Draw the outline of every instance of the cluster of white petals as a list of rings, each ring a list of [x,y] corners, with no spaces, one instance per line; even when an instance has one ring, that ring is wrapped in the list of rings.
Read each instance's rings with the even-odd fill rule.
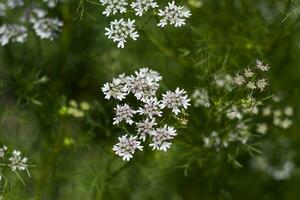
[[[104,6],[106,6],[105,10],[103,12],[104,15],[108,16],[112,14],[115,15],[113,14],[121,13],[121,14],[126,12],[127,11],[126,6],[128,5],[127,0],[100,0],[100,3]]]
[[[169,24],[176,27],[180,27],[184,25],[187,18],[191,17],[191,12],[185,7],[176,5],[174,1],[168,3],[168,5],[163,9],[159,9],[159,6],[156,0],[135,0],[129,4],[128,0],[100,0],[100,4],[105,7],[102,13],[107,17],[118,14],[124,14],[129,10],[129,12],[134,12],[136,17],[141,17],[147,12],[152,9],[157,9],[151,14],[159,16],[160,20],[156,26],[163,27]],[[135,20],[127,17],[129,16],[126,14],[126,18],[122,17],[118,19],[115,19],[110,22],[109,27],[105,27],[105,34],[108,38],[113,40],[113,42],[117,43],[117,48],[124,48],[128,38],[131,38],[136,41],[140,34],[136,31],[135,24]]]
[[[138,32],[135,29],[135,20],[127,19],[127,21],[123,18],[119,20],[115,20],[111,22],[110,21],[110,26],[105,28],[106,32],[105,35],[107,35],[109,39],[112,39],[114,43],[115,42],[117,43],[117,47],[120,48],[124,48],[126,42],[129,37],[133,39],[134,40],[136,40],[139,36]]]
[[[26,40],[28,33],[27,34],[27,29],[26,27],[22,25],[12,24],[5,24],[1,26],[0,27],[0,44],[3,46],[9,43],[10,42],[17,42],[22,43]]]
[[[151,8],[157,8],[158,6],[157,2],[154,0],[137,0],[131,3],[131,7],[135,10],[136,13],[135,13],[137,16],[141,16]]]
[[[179,27],[186,24],[185,23],[186,18],[189,18],[191,15],[190,11],[186,8],[182,6],[177,6],[174,1],[168,3],[168,6],[165,7],[164,10],[159,10],[159,11],[158,15],[163,18],[159,20],[158,26],[163,27],[169,24],[172,25],[176,26],[174,27]]]
[[[166,124],[157,123],[158,119],[164,117],[164,113],[162,109],[166,108],[171,110],[173,117],[177,115],[189,106],[189,99],[185,91],[178,88],[173,92],[169,91],[162,95],[164,97],[160,100],[158,99],[157,92],[159,88],[159,83],[162,78],[159,73],[148,68],[140,68],[134,75],[126,76],[123,73],[116,78],[113,78],[113,82],[104,84],[102,91],[107,99],[113,98],[122,101],[129,95],[135,98],[137,102],[142,104],[135,109],[126,103],[121,105],[117,105],[115,109],[116,114],[113,120],[113,124],[116,125],[121,123],[125,126],[127,124],[135,126],[137,131],[136,136],[127,137],[128,132],[125,136],[119,137],[119,143],[115,145],[113,149],[117,155],[123,157],[123,160],[129,161],[133,156],[135,149],[140,149],[128,142],[131,141],[139,147],[141,142],[139,140],[145,142],[148,137],[152,140],[149,145],[154,150],[158,150],[167,151],[170,147],[172,143],[171,141],[177,134],[174,128]]]
[[[57,35],[58,32],[60,32],[62,25],[63,27],[63,22],[60,20],[56,18],[42,18],[38,20],[33,24],[33,27],[36,33],[40,38],[45,39],[53,40]]]

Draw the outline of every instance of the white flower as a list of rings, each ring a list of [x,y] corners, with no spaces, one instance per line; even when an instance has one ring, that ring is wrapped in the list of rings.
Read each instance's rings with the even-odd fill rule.
[[[288,128],[292,125],[292,120],[288,119],[283,119],[285,120],[282,120],[280,125],[283,129],[287,129]]]
[[[37,22],[37,20],[38,20],[45,17],[47,15],[47,11],[39,8],[32,8],[34,9],[30,9],[26,11],[23,15],[20,20],[23,22],[28,22],[33,24]]]
[[[113,151],[114,151],[116,155],[120,156],[125,161],[129,161],[133,156],[136,150],[143,150],[143,146],[140,145],[141,142],[136,139],[138,137],[134,136],[129,136],[129,138],[127,134],[120,137],[118,138],[119,142],[113,146]]]
[[[294,112],[293,108],[289,106],[287,106],[284,110],[285,115],[290,116],[292,116]]]
[[[13,24],[5,24],[1,26],[0,27],[0,44],[3,46],[9,43],[10,41],[15,42],[23,43],[27,37],[27,29],[25,26]]]
[[[124,45],[127,41],[128,36],[129,37],[136,41],[139,36],[138,32],[135,29],[135,20],[128,19],[127,21],[122,18],[123,19],[117,20],[113,20],[115,21],[110,22],[110,26],[108,29],[107,27],[105,28],[106,32],[105,35],[107,35],[109,39],[110,39],[114,40],[112,41],[118,43],[117,46],[119,48],[124,48]]]
[[[157,1],[156,3],[154,0],[137,0],[131,3],[131,7],[135,10],[136,13],[134,13],[138,16],[141,16],[151,8],[155,8],[158,7]]]
[[[123,74],[122,74],[117,77],[119,78],[113,78],[113,81],[110,83],[105,83],[102,88],[102,92],[104,93],[105,97],[105,99],[109,99],[108,100],[112,97],[121,101],[121,100],[125,99],[128,94],[129,91],[127,86],[128,78]]]
[[[116,116],[112,119],[114,120],[113,124],[115,125],[120,123],[121,121],[125,120],[126,122],[126,123],[130,124],[130,125],[134,123],[135,122],[131,119],[135,113],[135,112],[129,105],[125,103],[126,104],[119,106],[121,105],[116,105],[118,106],[114,109],[116,113]]]
[[[168,2],[168,6],[166,6],[164,10],[159,10],[159,11],[158,15],[163,18],[159,20],[158,26],[163,27],[167,25],[168,24],[176,26],[174,27],[179,27],[186,24],[185,23],[186,18],[189,18],[191,15],[190,11],[186,8],[182,6],[176,6],[174,1],[170,2]]]
[[[261,90],[259,91],[263,91],[267,85],[269,85],[266,79],[261,79],[257,81],[256,84],[257,88],[258,88]]]
[[[196,89],[193,94],[192,97],[192,98],[194,102],[194,106],[197,107],[201,106],[201,105],[205,107],[210,107],[211,104],[210,104],[208,92],[206,89]]]
[[[163,98],[161,102],[161,108],[165,108],[166,107],[173,110],[171,111],[176,115],[181,112],[180,109],[181,107],[185,109],[187,109],[187,107],[191,105],[189,104],[190,100],[186,94],[186,91],[182,90],[184,89],[180,90],[179,88],[176,88],[175,92],[167,91],[166,94],[163,94]]]
[[[226,116],[230,119],[242,119],[243,115],[242,114],[238,109],[237,106],[233,105],[230,109],[228,109]]]
[[[268,64],[264,64],[263,61],[261,61],[257,59],[256,62],[256,66],[259,70],[264,71],[268,71],[270,67],[269,68]]]
[[[159,86],[158,82],[161,80],[161,76],[156,71],[150,70],[147,68],[143,68],[138,71],[135,72],[135,76],[131,76],[129,79],[128,87],[130,91],[131,92],[132,92],[137,99],[138,100],[140,100],[144,102],[148,99],[155,96],[156,92],[159,87]]]
[[[19,151],[14,150],[11,157],[9,159],[11,162],[10,166],[11,166],[12,171],[21,170],[19,171],[26,170],[28,166],[26,163],[27,163],[27,158],[21,156],[21,152]]]
[[[268,106],[264,108],[263,107],[262,114],[262,115],[266,117],[266,116],[270,116],[272,112],[271,108],[272,107]]]
[[[154,118],[152,119],[147,118],[147,119],[141,122],[136,123],[138,135],[140,136],[140,140],[141,138],[144,142],[146,140],[146,136],[149,135],[150,135],[150,133],[154,130],[154,126],[158,125],[157,124],[156,122],[155,124],[155,120]]]
[[[236,74],[233,80],[233,83],[239,86],[240,85],[244,84],[245,82],[245,80],[243,76],[239,74]]]
[[[105,10],[103,12],[104,15],[108,16],[112,14],[123,13],[125,13],[127,11],[126,7],[128,4],[126,0],[100,0],[100,3],[105,6],[106,6]]]
[[[257,126],[256,131],[261,134],[266,134],[268,129],[268,127],[266,123],[261,123],[257,124]]]
[[[158,150],[167,151],[167,149],[169,149],[172,143],[169,142],[169,140],[172,140],[177,134],[176,135],[176,130],[172,127],[165,125],[161,128],[158,128],[155,130],[151,132],[152,137],[152,141],[149,145],[154,151],[155,149]]]
[[[155,97],[151,97],[151,98],[145,100],[143,107],[140,107],[137,112],[141,114],[142,115],[146,115],[150,118],[155,118],[153,117],[157,116],[161,117],[162,115],[162,111],[160,109],[160,103]]]
[[[7,3],[6,4],[8,8],[13,9],[17,7],[20,7],[24,5],[24,1],[22,0],[7,0]]]
[[[44,3],[50,8],[54,8],[60,0],[43,0]]]
[[[7,148],[4,144],[3,147],[0,148],[0,158],[3,158],[5,155],[5,151],[6,153]]]
[[[61,27],[63,26],[63,22],[58,19],[54,18],[44,18],[37,20],[33,25],[33,27],[36,33],[40,38],[45,39],[53,40],[57,35],[57,33],[61,31]]]
[[[253,76],[254,74],[254,73],[250,68],[246,68],[248,69],[245,69],[244,74],[245,77],[249,78]]]
[[[1,2],[0,3],[0,16],[5,16],[6,14],[6,8],[7,10],[6,4],[5,4]]]
[[[248,88],[254,90],[252,89],[256,89],[256,86],[254,82],[250,81],[249,81],[246,86]]]

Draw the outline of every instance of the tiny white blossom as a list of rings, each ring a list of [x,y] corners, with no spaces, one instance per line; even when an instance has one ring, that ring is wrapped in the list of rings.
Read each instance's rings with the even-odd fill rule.
[[[155,96],[156,92],[159,87],[159,86],[158,82],[161,80],[161,76],[156,71],[150,70],[147,68],[143,68],[135,72],[135,76],[130,76],[128,84],[128,89],[129,87],[130,92],[132,92],[137,99],[138,100],[140,100],[144,102],[148,99]]]
[[[6,15],[6,11],[7,7],[5,3],[0,2],[0,16],[5,16]]]
[[[266,79],[261,79],[257,81],[256,84],[257,88],[258,88],[261,90],[259,91],[263,91],[267,85],[269,85]]]
[[[261,123],[257,124],[257,126],[256,131],[261,134],[266,134],[268,129],[268,127],[266,123]]]
[[[266,116],[270,116],[272,112],[271,108],[272,107],[268,106],[262,109],[262,115],[266,117]]]
[[[253,73],[252,69],[248,68],[246,70],[245,68],[244,75],[245,77],[249,78],[253,76],[254,75],[254,71]]]
[[[239,86],[240,85],[244,84],[245,83],[245,79],[242,75],[238,74],[236,74],[233,80],[233,83]]]
[[[288,119],[283,119],[285,120],[282,120],[280,125],[283,129],[287,129],[288,128],[292,125],[292,120]]]
[[[129,161],[133,156],[136,150],[143,150],[143,146],[139,145],[142,143],[139,141],[138,141],[136,136],[128,136],[127,134],[120,137],[118,138],[119,142],[113,146],[113,151],[114,151],[116,155],[120,156],[125,161]]]
[[[16,42],[23,43],[26,39],[28,34],[27,33],[27,29],[25,26],[13,24],[3,24],[5,25],[0,26],[0,44],[3,46],[7,44],[11,41],[12,42]]]
[[[6,4],[8,8],[13,9],[17,7],[20,7],[24,5],[24,1],[22,0],[7,0]]]
[[[163,98],[161,102],[161,108],[165,108],[166,107],[173,110],[172,111],[174,114],[175,112],[175,115],[179,114],[181,112],[180,109],[181,108],[187,109],[188,106],[190,106],[190,100],[186,94],[186,91],[182,89],[176,88],[175,92],[167,91],[164,95],[163,93]]]
[[[165,7],[164,10],[161,10],[160,8],[158,15],[163,18],[159,20],[158,26],[163,27],[167,25],[168,24],[176,26],[174,27],[179,27],[186,24],[185,23],[186,18],[189,18],[191,15],[190,11],[186,8],[182,6],[177,6],[173,0],[172,2],[168,2],[168,6]]]
[[[250,81],[249,81],[246,86],[248,88],[254,90],[252,89],[256,89],[256,86],[254,82]]]
[[[203,106],[207,108],[208,106],[209,108],[211,104],[210,104],[208,92],[206,89],[196,89],[192,95],[192,99],[194,102],[194,106],[196,107]]]
[[[112,14],[122,13],[126,13],[127,10],[126,7],[128,4],[126,0],[100,0],[100,3],[104,6],[106,6],[105,10],[103,12],[104,15],[108,16]]]
[[[61,27],[63,26],[63,22],[58,19],[54,18],[44,18],[37,20],[33,25],[33,27],[36,33],[40,38],[45,39],[53,40],[57,35],[57,33],[61,31]]]
[[[156,3],[155,0],[137,0],[131,3],[131,7],[135,10],[136,13],[134,13],[138,16],[141,16],[151,8],[155,8],[158,7],[157,1]]]
[[[50,8],[54,8],[60,0],[43,0],[44,3]]]
[[[3,158],[5,155],[5,151],[6,153],[7,148],[4,144],[3,147],[0,148],[0,158]]]
[[[156,116],[161,117],[162,115],[162,111],[160,109],[160,103],[155,97],[151,97],[151,98],[145,100],[144,103],[143,107],[140,107],[137,112],[142,115],[145,115],[149,117],[150,118],[154,118]]]
[[[119,78],[113,78],[113,81],[110,83],[105,83],[101,89],[105,96],[105,99],[109,99],[108,100],[112,97],[116,99],[121,100],[125,99],[128,94],[129,91],[127,86],[128,78],[123,74],[122,74],[117,77]]]
[[[132,118],[135,113],[135,112],[129,105],[125,103],[124,105],[116,105],[118,106],[114,109],[116,113],[116,116],[112,119],[114,120],[113,124],[116,125],[114,124],[119,124],[120,122],[125,120],[126,123],[130,124],[130,125],[134,123],[134,120],[133,122]]]
[[[289,106],[287,106],[284,110],[285,115],[290,116],[292,116],[294,112],[293,108]]]
[[[136,123],[138,135],[140,136],[140,140],[141,138],[144,142],[146,140],[146,136],[152,134],[150,133],[154,130],[154,126],[155,126],[158,124],[156,123],[154,117],[153,119],[147,118],[146,120]]]
[[[105,35],[107,35],[109,39],[110,39],[114,40],[112,41],[118,43],[117,46],[119,48],[124,48],[125,43],[127,42],[127,38],[129,37],[133,39],[133,40],[137,40],[137,39],[139,36],[138,32],[135,29],[135,20],[128,19],[127,21],[122,18],[123,19],[117,20],[113,20],[115,21],[110,22],[110,26],[109,28],[107,27],[105,28],[106,32]]]
[[[263,61],[261,61],[257,59],[256,62],[256,66],[259,70],[264,71],[268,71],[270,67],[269,68],[268,64],[264,64]]]
[[[149,145],[154,151],[155,149],[158,150],[167,151],[167,149],[169,149],[172,143],[168,141],[171,140],[178,134],[176,134],[176,130],[172,127],[165,125],[163,126],[165,127],[155,129],[151,134],[152,136],[152,141]]]
[[[243,115],[242,114],[238,109],[237,106],[233,105],[230,109],[229,108],[227,112],[226,115],[229,119],[242,119]]]
[[[26,170],[28,166],[26,163],[27,163],[27,158],[21,156],[21,152],[19,151],[14,150],[12,153],[12,155],[9,159],[11,162],[10,166],[11,166],[12,171],[20,170],[21,171]]]
[[[23,22],[28,22],[32,24],[36,23],[39,19],[43,18],[47,15],[47,11],[39,8],[32,8],[34,9],[30,9],[26,11],[23,15],[20,20]]]

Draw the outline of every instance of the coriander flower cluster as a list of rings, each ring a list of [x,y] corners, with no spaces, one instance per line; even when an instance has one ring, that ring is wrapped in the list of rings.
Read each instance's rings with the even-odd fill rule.
[[[29,177],[30,177],[30,174],[28,169],[29,165],[27,164],[28,160],[28,158],[23,156],[20,151],[16,150],[10,151],[9,150],[7,146],[3,145],[4,146],[0,147],[0,183],[3,179],[4,176],[6,182],[7,181],[8,181],[5,176],[2,175],[5,173],[7,173],[7,171],[5,170],[9,169],[17,175],[17,177],[21,179],[19,172],[24,171],[26,171]],[[1,188],[4,189],[6,188]]]
[[[136,0],[130,3],[126,0],[100,0],[100,4],[105,7],[103,13],[107,17],[112,15],[130,13],[131,8],[135,14],[134,18],[135,17],[141,17],[146,14],[149,10],[154,9],[153,15],[157,13],[157,14],[160,19],[157,25],[162,28],[168,25],[171,25],[175,27],[180,27],[186,24],[186,19],[191,16],[191,12],[185,7],[176,5],[175,1],[169,2],[166,7],[160,10],[158,3],[154,0]],[[116,43],[118,48],[124,48],[126,43],[129,38],[136,40],[140,36],[136,30],[136,26],[135,24],[136,20],[129,17],[130,18],[125,18],[115,19],[109,23],[109,27],[104,28],[106,32],[105,35],[111,40]]]
[[[7,0],[6,2],[0,3],[0,16],[8,18],[12,16],[7,16],[7,10],[12,10],[18,7],[25,7],[24,11],[18,22],[7,24],[4,23],[0,28],[0,42],[1,46],[7,45],[11,42],[15,42],[22,43],[26,41],[28,34],[29,29],[32,28],[37,36],[42,39],[52,40],[57,37],[59,32],[60,32],[63,25],[63,22],[57,18],[47,17],[47,11],[43,9],[37,4],[26,4],[21,0]],[[53,8],[56,5],[57,1],[51,0],[45,0],[42,2],[46,3],[49,8]],[[30,28],[26,25],[29,24]]]
[[[113,119],[113,125],[122,125],[119,127],[124,127],[129,125],[136,130],[136,134],[130,134],[125,127],[126,134],[118,138],[119,142],[112,147],[115,154],[123,158],[123,160],[128,161],[131,159],[137,150],[143,151],[142,142],[145,142],[149,138],[149,146],[154,150],[166,151],[171,147],[172,141],[177,134],[176,128],[165,123],[162,119],[163,117],[167,117],[167,113],[163,110],[169,110],[172,114],[172,116],[177,116],[190,106],[190,100],[187,95],[185,90],[177,88],[175,91],[168,91],[162,95],[161,99],[158,98],[159,83],[162,79],[159,73],[148,68],[140,68],[134,75],[126,76],[122,74],[113,79],[112,82],[105,83],[102,88],[102,92],[107,100],[114,99],[121,101],[125,100],[129,96],[134,97],[139,105],[134,107],[128,104],[122,102],[115,107],[115,116]]]
[[[259,73],[261,72],[265,72],[269,70],[269,66],[261,61],[260,60],[256,60],[256,66],[247,68],[242,72],[236,74],[233,80],[234,85],[238,86],[239,87],[246,87],[247,89],[254,90],[258,90],[261,92],[265,90],[265,89],[269,84],[266,78],[259,78]]]

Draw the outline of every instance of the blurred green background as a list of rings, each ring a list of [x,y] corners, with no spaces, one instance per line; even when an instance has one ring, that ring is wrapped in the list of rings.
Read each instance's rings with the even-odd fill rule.
[[[67,0],[49,12],[53,16],[57,16],[64,21],[63,29],[58,38],[53,41],[41,40],[31,33],[24,44],[14,43],[0,48],[0,128],[1,142],[12,148],[24,149],[30,164],[36,165],[30,169],[32,177],[26,180],[25,188],[18,183],[12,184],[8,199],[74,200],[101,199],[131,199],[194,200],[230,199],[295,200],[300,198],[300,175],[299,171],[300,135],[299,116],[300,100],[300,22],[299,1],[287,0],[208,0],[179,1],[191,8],[192,16],[185,27],[160,29],[156,25],[155,20],[149,20],[146,16],[136,21],[140,35],[139,41],[129,41],[124,49],[117,49],[115,44],[106,38],[104,29],[113,18],[103,17],[101,7],[85,1],[77,14],[79,0]],[[273,91],[279,91],[285,94],[284,105],[291,105],[296,112],[293,118],[293,126],[288,130],[275,132],[258,139],[256,144],[263,154],[269,154],[276,159],[292,154],[296,169],[287,180],[275,180],[266,173],[254,170],[251,166],[251,155],[242,152],[237,159],[244,167],[238,168],[227,162],[227,153],[222,151],[209,151],[203,148],[203,144],[200,139],[204,133],[210,131],[201,129],[202,109],[189,108],[189,128],[181,130],[172,147],[168,152],[153,152],[148,149],[138,153],[132,161],[126,163],[113,154],[112,147],[120,134],[118,129],[112,125],[113,104],[105,100],[101,90],[101,85],[120,73],[131,74],[140,67],[148,67],[158,71],[163,77],[163,89],[174,89],[178,86],[186,89],[190,96],[195,88],[204,87],[212,74],[219,70],[233,71],[254,62],[256,58],[261,58],[272,67],[268,75]],[[62,117],[58,110],[71,99],[89,102],[93,107],[85,119]],[[194,141],[193,146],[201,149],[190,156],[189,148],[179,145],[184,140],[185,134]],[[15,18],[5,19],[0,18],[0,23],[13,22]],[[271,151],[264,146],[272,145]],[[200,7],[192,5],[196,3],[201,3]],[[282,146],[282,140],[287,142]],[[82,19],[79,15],[83,11]],[[159,1],[163,4],[168,1]]]

